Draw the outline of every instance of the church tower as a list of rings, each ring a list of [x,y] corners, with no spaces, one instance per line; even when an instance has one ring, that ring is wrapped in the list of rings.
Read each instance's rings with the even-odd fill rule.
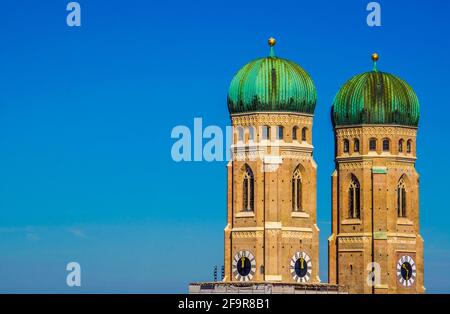
[[[239,70],[231,82],[228,95],[228,105],[233,129],[232,160],[228,165],[227,224],[225,230],[224,266],[226,282],[319,283],[318,229],[316,223],[316,164],[313,158],[312,132],[313,116],[316,100],[316,90],[310,77],[297,63],[274,56],[275,39],[269,39],[270,55],[250,62]]]
[[[424,293],[424,271],[423,240],[419,232],[419,175],[415,168],[416,154],[416,139],[419,116],[419,104],[415,93],[408,84],[396,76],[377,70],[376,63],[378,55],[373,53],[372,57],[374,64],[372,71],[357,75],[344,84],[334,99],[332,111],[335,137],[335,170],[332,175],[332,234],[329,239],[329,283],[345,285],[350,293]]]

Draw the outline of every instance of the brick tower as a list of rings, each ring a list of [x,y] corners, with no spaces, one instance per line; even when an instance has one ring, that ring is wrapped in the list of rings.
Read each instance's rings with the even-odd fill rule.
[[[228,95],[228,107],[230,112],[234,137],[232,148],[233,159],[228,164],[227,224],[225,230],[225,282],[306,283],[319,283],[318,229],[316,223],[316,164],[313,158],[312,131],[313,115],[316,102],[316,92],[311,78],[300,66],[288,60],[276,57],[273,48],[275,41],[272,37],[269,41],[271,55],[250,62],[237,72],[231,83]]]
[[[416,154],[416,138],[419,115],[419,105],[417,97],[409,85],[394,75],[378,71],[376,65],[379,56],[375,54],[372,57],[374,64],[373,70],[356,76],[346,82],[335,97],[332,110],[335,136],[335,170],[332,175],[332,234],[329,239],[329,283],[345,285],[351,293],[424,293],[424,273],[423,240],[419,232],[419,175],[415,168]]]

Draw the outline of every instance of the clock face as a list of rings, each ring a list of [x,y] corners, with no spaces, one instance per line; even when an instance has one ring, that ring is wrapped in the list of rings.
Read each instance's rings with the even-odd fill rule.
[[[397,266],[397,278],[400,284],[406,287],[412,286],[414,283],[416,279],[416,265],[412,257],[407,255],[401,257],[398,261]]]
[[[311,276],[312,266],[311,258],[304,252],[298,252],[293,255],[293,256],[290,263],[291,274],[294,280],[298,282],[308,282]]]
[[[254,257],[252,253],[248,251],[240,251],[234,256],[232,268],[233,268],[233,273],[236,279],[240,281],[250,281],[253,277],[256,271],[256,262]]]

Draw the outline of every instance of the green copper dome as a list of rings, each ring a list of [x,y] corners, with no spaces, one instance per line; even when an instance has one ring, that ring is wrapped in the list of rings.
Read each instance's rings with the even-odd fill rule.
[[[377,55],[374,61],[374,67],[373,71],[360,74],[355,76],[345,83],[335,97],[333,104],[333,121],[335,126],[344,125],[367,124],[393,124],[417,127],[419,118],[419,102],[417,97],[413,90],[406,82],[391,74],[377,71],[376,66]]]
[[[313,114],[316,103],[316,91],[311,78],[300,66],[295,63],[285,59],[275,57],[273,51],[274,39],[270,39],[271,52],[269,57],[262,58],[252,61],[239,70],[232,80],[230,86],[228,96],[228,106],[230,114],[238,113],[264,111],[289,111]]]

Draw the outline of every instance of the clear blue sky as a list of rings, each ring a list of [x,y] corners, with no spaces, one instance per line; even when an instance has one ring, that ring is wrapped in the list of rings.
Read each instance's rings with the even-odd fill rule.
[[[225,162],[174,163],[170,156],[172,127],[181,124],[192,126],[194,117],[202,117],[205,124],[228,125],[229,120],[226,102],[227,88],[235,72],[249,60],[268,54],[267,37],[277,37],[276,54],[301,64],[311,75],[317,88],[318,98],[314,122],[315,157],[318,164],[318,223],[320,228],[321,278],[327,280],[327,238],[330,233],[330,178],[333,168],[333,136],[329,113],[332,100],[339,87],[353,75],[371,69],[370,53],[376,51],[380,54],[379,69],[399,75],[415,89],[421,104],[417,168],[421,175],[421,231],[425,240],[425,282],[429,292],[450,292],[450,244],[448,192],[449,119],[450,108],[448,104],[450,59],[449,38],[450,1],[382,1],[382,28],[369,28],[366,23],[368,0],[340,1],[136,1],[79,1],[82,8],[82,27],[73,29],[66,25],[66,0],[35,1],[4,0],[0,10],[0,292],[186,292],[188,281],[212,280],[212,266],[223,264],[223,229],[225,225],[226,179]],[[82,288],[67,288],[65,265],[71,261],[80,262],[82,269]]]

